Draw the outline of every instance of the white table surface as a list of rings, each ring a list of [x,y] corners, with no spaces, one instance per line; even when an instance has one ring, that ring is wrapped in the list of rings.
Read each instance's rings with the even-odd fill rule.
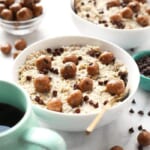
[[[60,133],[66,142],[68,150],[108,150],[114,145],[120,145],[124,147],[124,150],[137,150],[137,144],[136,137],[139,132],[137,128],[140,124],[146,129],[150,131],[150,118],[147,114],[148,111],[150,111],[150,93],[146,92],[139,88],[135,96],[136,104],[131,104],[131,107],[126,109],[126,113],[122,116],[118,116],[118,120],[114,122],[107,126],[98,129],[88,136],[83,132],[74,133],[68,132],[58,131],[56,132]],[[47,37],[50,37],[66,35],[80,35],[78,30],[73,23],[71,17],[70,10],[69,5],[70,7],[70,0],[42,0],[43,5],[46,11],[44,19],[38,30],[33,33],[29,35],[23,36],[27,41],[28,45],[32,44],[32,43]],[[0,52],[0,80],[11,80],[12,73],[11,72],[14,60],[13,60],[12,56],[5,56]],[[6,33],[0,27],[0,43],[9,42],[13,44],[16,39],[21,37],[11,35]],[[150,49],[150,42],[142,44],[135,52],[142,49]],[[133,127],[135,131],[133,134],[129,134],[128,129],[131,127]],[[144,116],[141,116],[136,113],[140,110],[144,110]],[[133,108],[135,111],[134,115],[129,113],[130,108]],[[150,146],[144,149],[145,150],[150,150]]]

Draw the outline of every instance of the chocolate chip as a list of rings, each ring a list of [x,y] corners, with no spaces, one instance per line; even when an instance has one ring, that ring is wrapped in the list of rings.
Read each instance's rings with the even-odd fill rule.
[[[136,102],[134,98],[132,101],[132,104],[136,104]]]
[[[106,99],[103,103],[103,105],[105,105],[110,101],[107,100]]]
[[[132,107],[129,111],[130,113],[134,113],[134,109],[133,111]]]
[[[26,80],[29,81],[31,81],[32,77],[33,76],[26,76]]]
[[[143,130],[143,128],[141,124],[139,127],[138,125],[138,129],[139,131]]]
[[[149,116],[150,116],[150,111],[146,114]]]
[[[51,48],[47,48],[46,51],[51,54],[52,53],[52,49]]]
[[[89,99],[89,98],[86,94],[83,98],[83,101],[87,102]]]
[[[88,14],[86,14],[86,17],[89,18],[91,16]]]
[[[99,106],[98,102],[95,104],[93,104],[94,108],[98,108]]]
[[[138,145],[138,150],[143,150],[143,146],[142,145]]]
[[[57,91],[55,89],[52,93],[52,95],[53,97],[57,97]]]
[[[78,113],[80,113],[80,109],[78,108],[73,112]]]
[[[140,110],[138,112],[139,115],[143,116],[144,115],[144,111]]]
[[[90,99],[89,104],[93,106],[93,104],[94,104],[92,100],[91,101]]]
[[[78,59],[80,62],[82,60],[82,56],[79,56]]]
[[[38,96],[37,96],[33,99],[39,104],[44,105],[44,103],[42,99]]]
[[[76,82],[73,86],[73,88],[74,90],[79,89],[79,86]]]
[[[130,134],[134,133],[134,130],[132,126],[131,128],[128,129],[130,130],[128,130]]]

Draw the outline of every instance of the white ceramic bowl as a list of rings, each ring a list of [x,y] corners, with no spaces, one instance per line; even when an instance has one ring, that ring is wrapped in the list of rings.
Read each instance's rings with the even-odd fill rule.
[[[150,40],[150,26],[148,27],[141,28],[137,29],[119,29],[104,27],[102,27],[98,25],[84,19],[77,15],[74,10],[74,0],[71,0],[71,4],[70,5],[72,17],[73,21],[80,32],[85,34],[86,35],[93,36],[97,36],[95,37],[101,38],[105,40],[108,40],[117,44],[121,47],[125,49],[136,48],[137,48],[145,43],[149,38]],[[150,3],[150,0],[147,1]]]
[[[130,89],[130,91],[129,95],[124,101],[117,104],[105,113],[102,119],[99,123],[97,127],[105,125],[116,119],[117,119],[118,115],[120,116],[121,113],[128,108],[133,97],[138,87],[139,83],[140,76],[139,73],[138,68],[135,62],[129,54],[121,48],[117,46],[112,43],[108,42],[102,40],[89,37],[73,36],[64,36],[66,37],[62,37],[50,38],[42,40],[26,48],[16,59],[14,63],[13,70],[13,79],[16,83],[18,80],[18,71],[19,67],[23,64],[27,56],[28,55],[33,52],[39,50],[44,49],[49,47],[54,48],[58,48],[59,46],[66,45],[77,44],[84,45],[89,44],[93,45],[97,45],[101,47],[104,50],[112,51],[116,57],[117,58],[121,60],[126,66],[128,70],[128,85]],[[56,112],[48,110],[45,109],[33,104],[33,107],[37,115],[41,120],[42,121],[46,123],[52,128],[61,130],[72,131],[84,131],[92,121],[96,115],[96,113],[91,113],[86,115],[78,114],[69,114]]]

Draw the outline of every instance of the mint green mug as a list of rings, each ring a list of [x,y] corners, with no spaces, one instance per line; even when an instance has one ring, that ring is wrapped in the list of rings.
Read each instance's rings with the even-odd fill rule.
[[[0,81],[0,150],[53,150],[66,150],[66,145],[63,139],[60,135],[53,131],[45,128],[38,127],[38,121],[32,110],[30,99],[26,92],[20,87],[16,84],[5,81]]]

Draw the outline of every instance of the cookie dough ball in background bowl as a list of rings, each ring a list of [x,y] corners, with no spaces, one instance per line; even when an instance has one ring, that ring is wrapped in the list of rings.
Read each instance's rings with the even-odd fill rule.
[[[143,44],[150,38],[150,0],[144,1],[145,2],[139,1],[130,1],[114,0],[110,0],[100,1],[100,3],[98,3],[99,1],[71,0],[71,4],[70,5],[72,18],[76,26],[82,34],[83,33],[92,36],[96,36],[96,37],[111,41],[125,49],[136,48],[140,47]]]
[[[43,18],[44,14],[43,9],[43,7],[40,2],[39,4],[40,1],[30,0],[25,1],[25,0],[16,1],[9,3],[6,0],[2,3],[0,3],[0,25],[4,31],[5,31],[11,34],[18,35],[23,35],[28,34],[32,32],[37,29],[37,28],[40,24]]]

